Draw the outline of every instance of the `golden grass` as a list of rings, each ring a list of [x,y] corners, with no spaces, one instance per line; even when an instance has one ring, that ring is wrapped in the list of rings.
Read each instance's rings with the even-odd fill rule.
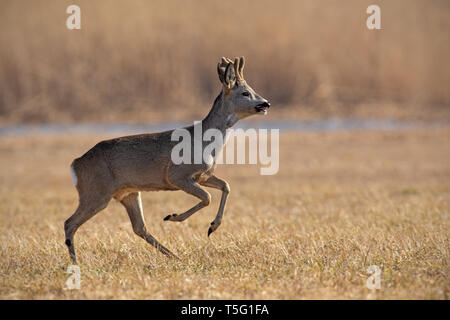
[[[314,117],[340,115],[450,119],[450,69],[448,63],[450,23],[448,18],[449,2],[445,0],[428,2],[419,0],[377,1],[382,11],[382,31],[371,31],[366,28],[366,8],[375,2],[371,0],[354,0],[340,1],[328,0],[244,1],[236,0],[195,3],[183,0],[77,1],[82,11],[82,30],[70,31],[65,28],[66,8],[74,1],[38,0],[2,0],[0,6],[0,123],[17,122],[133,121],[198,118],[206,114],[220,88],[215,69],[220,56],[246,56],[248,61],[245,74],[249,84],[279,108],[272,116],[295,117]]]
[[[45,136],[4,138],[0,139],[0,298],[88,299],[92,298],[201,299],[300,299],[309,298],[448,299],[449,233],[450,157],[450,129],[424,131],[284,134],[280,138],[280,170],[277,176],[259,176],[257,166],[224,165],[218,168],[218,175],[228,180],[232,190],[222,226],[208,240],[206,233],[218,207],[219,193],[212,190],[213,204],[182,223],[163,222],[162,218],[169,213],[185,210],[197,201],[182,192],[156,192],[143,194],[143,205],[149,232],[180,256],[181,261],[168,260],[132,232],[125,210],[115,202],[80,228],[75,238],[82,275],[81,290],[62,290],[68,275],[63,272],[70,263],[64,241],[63,222],[76,209],[77,197],[68,169],[71,159],[80,155],[103,136]],[[376,264],[382,269],[382,288],[373,294],[365,287],[367,266]]]

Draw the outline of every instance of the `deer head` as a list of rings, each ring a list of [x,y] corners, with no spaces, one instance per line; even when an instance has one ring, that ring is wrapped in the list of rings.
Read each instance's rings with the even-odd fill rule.
[[[228,115],[232,115],[237,120],[256,114],[262,115],[266,115],[270,106],[269,102],[254,91],[245,81],[243,75],[243,71],[245,63],[244,57],[236,58],[233,60],[223,57],[217,67],[219,78],[223,86],[223,107]]]

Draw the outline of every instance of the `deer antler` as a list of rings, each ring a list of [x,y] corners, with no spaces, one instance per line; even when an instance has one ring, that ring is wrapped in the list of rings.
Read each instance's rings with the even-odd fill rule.
[[[222,57],[220,63],[218,63],[217,68],[219,76],[219,78],[222,82],[224,81],[224,77],[225,71],[228,65],[230,64],[234,67],[236,76],[236,80],[239,82],[243,82],[244,80],[243,73],[243,69],[245,64],[245,60],[243,56],[239,58],[237,56],[233,62],[230,58]]]
[[[237,72],[242,80],[244,80],[243,74],[243,70],[245,65],[245,59],[242,55],[240,58],[239,68],[238,72]]]

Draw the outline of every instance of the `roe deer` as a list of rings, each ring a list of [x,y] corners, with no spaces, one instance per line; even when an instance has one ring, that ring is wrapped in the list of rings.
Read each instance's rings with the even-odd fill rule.
[[[76,264],[76,258],[73,239],[76,230],[84,223],[107,206],[112,197],[118,200],[125,208],[131,221],[133,231],[164,254],[171,257],[177,257],[147,232],[144,220],[140,191],[175,190],[182,190],[200,199],[199,203],[182,214],[171,214],[163,219],[167,221],[183,221],[199,210],[210,204],[210,195],[202,186],[223,190],[218,212],[208,231],[208,236],[218,228],[221,222],[226,202],[230,190],[229,183],[213,175],[216,166],[215,162],[196,164],[174,164],[171,159],[171,150],[178,142],[171,139],[172,131],[121,137],[100,142],[82,156],[74,160],[71,165],[72,176],[79,195],[79,204],[74,214],[65,221],[65,237],[71,259]],[[225,136],[227,130],[239,120],[255,114],[266,114],[270,104],[247,85],[243,77],[244,57],[231,60],[223,57],[217,68],[222,88],[209,113],[201,122],[203,132],[211,128],[217,129]],[[194,126],[184,128],[193,136]]]

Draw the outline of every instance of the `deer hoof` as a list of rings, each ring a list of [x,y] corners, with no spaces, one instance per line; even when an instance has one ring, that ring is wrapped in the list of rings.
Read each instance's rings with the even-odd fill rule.
[[[212,223],[211,221],[211,225],[208,230],[208,237],[209,237],[211,233],[215,231],[219,226],[219,224],[218,224],[213,221]]]
[[[170,216],[170,214],[163,219],[165,221],[171,220],[172,217],[176,217],[178,215],[176,214],[171,214]]]

